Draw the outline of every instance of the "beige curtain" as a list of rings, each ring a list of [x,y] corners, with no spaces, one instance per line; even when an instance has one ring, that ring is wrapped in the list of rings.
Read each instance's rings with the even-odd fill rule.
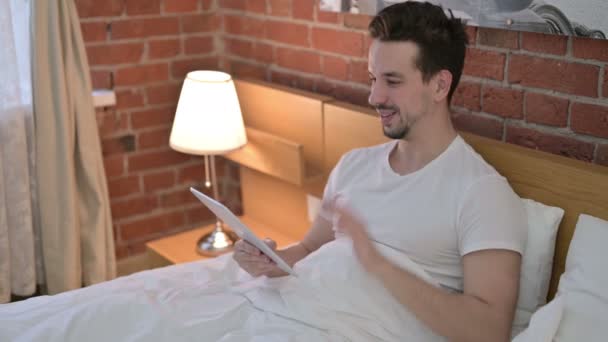
[[[34,114],[37,152],[37,174],[42,250],[48,292],[52,294],[107,280],[115,277],[115,261],[112,225],[106,179],[103,166],[100,143],[92,100],[89,69],[74,0],[32,1],[32,69]]]
[[[42,266],[36,248],[34,217],[32,213],[36,210],[35,176],[33,169],[35,165],[34,134],[33,124],[29,43],[29,2],[24,0],[6,0],[0,2],[0,87],[0,303],[10,302],[11,294],[26,296],[32,295],[36,289],[36,280],[42,280]]]

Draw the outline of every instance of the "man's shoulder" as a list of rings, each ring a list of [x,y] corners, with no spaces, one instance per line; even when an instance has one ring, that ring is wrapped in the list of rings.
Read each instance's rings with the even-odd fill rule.
[[[351,163],[356,162],[367,162],[371,161],[370,158],[382,158],[390,152],[390,148],[396,143],[392,140],[385,143],[370,146],[360,147],[352,149],[345,153],[342,157],[342,161]]]
[[[484,159],[480,154],[476,152],[472,146],[468,144],[465,140],[461,138],[461,142],[457,152],[454,157],[457,161],[455,164],[460,166],[461,176],[467,178],[471,181],[475,181],[490,176],[502,177],[495,168]],[[453,167],[452,170],[456,170]]]

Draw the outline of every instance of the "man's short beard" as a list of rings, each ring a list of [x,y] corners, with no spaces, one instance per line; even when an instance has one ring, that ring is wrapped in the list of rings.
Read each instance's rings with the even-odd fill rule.
[[[409,126],[405,125],[404,126],[395,131],[389,131],[385,128],[383,128],[383,132],[385,136],[391,139],[404,139],[408,134],[410,130],[409,131]]]

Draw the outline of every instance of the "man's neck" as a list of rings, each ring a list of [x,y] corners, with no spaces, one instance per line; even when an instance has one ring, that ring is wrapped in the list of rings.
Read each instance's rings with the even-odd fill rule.
[[[457,134],[451,122],[447,107],[444,112],[437,112],[427,115],[416,122],[412,127],[406,138],[399,141],[396,147],[390,154],[389,161],[392,168],[396,173],[403,175],[414,172],[422,168],[436,158],[447,149],[457,135]]]

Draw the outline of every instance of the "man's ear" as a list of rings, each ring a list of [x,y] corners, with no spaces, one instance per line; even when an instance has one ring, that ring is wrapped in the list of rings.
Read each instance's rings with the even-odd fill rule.
[[[433,93],[433,97],[436,102],[439,102],[445,99],[447,99],[452,82],[453,78],[451,72],[447,70],[443,69],[433,76],[434,82]]]

